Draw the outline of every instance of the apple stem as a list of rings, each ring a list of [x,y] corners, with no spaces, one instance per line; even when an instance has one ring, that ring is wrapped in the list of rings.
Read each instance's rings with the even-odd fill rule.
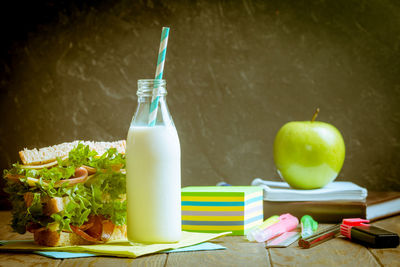
[[[317,108],[313,115],[313,116],[311,120],[311,122],[314,122],[317,117],[320,110],[321,109]]]

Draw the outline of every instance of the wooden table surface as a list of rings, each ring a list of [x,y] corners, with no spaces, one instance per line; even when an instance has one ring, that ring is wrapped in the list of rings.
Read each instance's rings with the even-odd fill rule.
[[[133,259],[127,258],[101,257],[94,257],[59,260],[28,253],[6,253],[0,252],[0,266],[14,267],[21,266],[58,266],[62,267],[69,266],[111,266],[115,267],[130,266],[252,266],[375,266],[400,266],[400,247],[389,249],[371,249],[351,242],[341,237],[335,238],[310,249],[302,249],[297,246],[297,242],[286,248],[275,248],[265,249],[264,243],[250,243],[242,236],[229,236],[213,240],[212,242],[226,246],[225,250],[154,254]],[[33,239],[31,234],[20,235],[12,232],[9,224],[11,216],[10,212],[0,210],[0,240]],[[400,215],[372,223],[375,225],[400,234]]]

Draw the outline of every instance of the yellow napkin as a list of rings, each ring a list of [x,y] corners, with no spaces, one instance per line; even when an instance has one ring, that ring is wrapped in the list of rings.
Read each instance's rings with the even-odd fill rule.
[[[182,231],[182,237],[180,241],[176,243],[162,244],[146,244],[136,243],[132,246],[127,240],[113,241],[106,244],[94,245],[83,245],[59,247],[49,247],[36,245],[33,241],[21,241],[13,243],[7,243],[4,245],[0,246],[0,250],[44,251],[56,251],[79,252],[90,252],[102,255],[121,257],[131,257],[133,258],[148,254],[170,249],[175,249],[200,243],[223,236],[231,233],[232,232],[217,233],[219,234],[209,233],[202,233]]]

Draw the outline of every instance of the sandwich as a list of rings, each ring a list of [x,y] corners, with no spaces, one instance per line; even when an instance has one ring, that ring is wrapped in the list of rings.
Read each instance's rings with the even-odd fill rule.
[[[113,240],[126,239],[126,207],[125,140],[113,142],[102,142],[76,141],[39,149],[25,149],[19,152],[22,163],[16,163],[8,170],[4,170],[4,177],[7,181],[5,191],[9,194],[12,207],[12,216],[11,228],[22,235],[27,231],[33,233],[35,243],[46,246],[63,246],[104,243]]]

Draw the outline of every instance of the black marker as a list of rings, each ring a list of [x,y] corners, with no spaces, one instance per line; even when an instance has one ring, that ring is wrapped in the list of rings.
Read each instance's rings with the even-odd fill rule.
[[[370,221],[358,218],[352,218],[350,219],[344,219],[340,227],[341,231],[341,234],[349,238],[353,241],[373,248],[396,248],[399,244],[399,237],[396,233],[390,232],[384,229],[364,223],[366,223]]]

